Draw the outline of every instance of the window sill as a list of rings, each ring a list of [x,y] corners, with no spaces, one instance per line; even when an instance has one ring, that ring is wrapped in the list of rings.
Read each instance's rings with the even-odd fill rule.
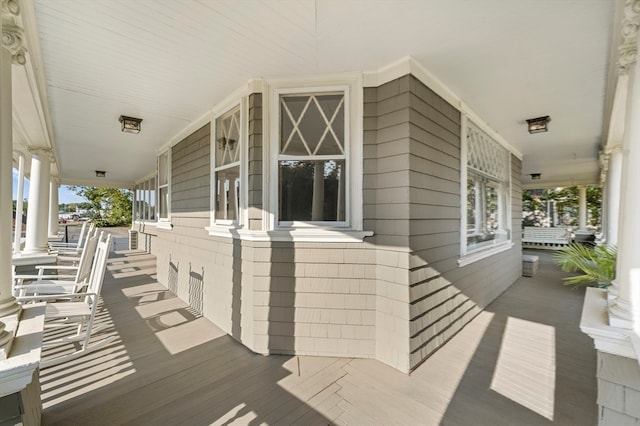
[[[638,359],[638,355],[634,346],[634,334],[632,330],[619,328],[610,326],[608,322],[607,303],[607,295],[606,290],[597,288],[586,288],[585,296],[580,324],[580,328],[582,332],[590,336],[594,341],[595,348],[600,351],[615,355],[634,359]]]
[[[300,229],[284,230],[262,231],[251,231],[237,228],[207,227],[208,235],[229,238],[233,238],[250,241],[265,242],[315,242],[338,243],[354,243],[363,242],[364,238],[368,237],[373,235],[373,231],[354,231],[346,230],[342,231],[327,229]]]
[[[510,241],[505,241],[495,245],[477,250],[467,254],[458,259],[458,265],[461,267],[466,266],[477,261],[481,260],[512,248],[515,245]]]
[[[159,229],[163,229],[172,230],[173,226],[171,222],[165,221],[158,222],[154,221],[145,221],[135,220],[132,226],[132,229],[143,233],[146,227],[153,227]]]
[[[236,227],[238,226],[232,225],[227,226],[213,225],[215,226],[205,227],[205,229],[211,237],[212,236],[227,238],[239,238],[238,232],[242,228]]]
[[[173,228],[173,226],[171,222],[169,221],[158,221],[156,224],[156,228],[161,229],[168,230],[172,230]]]

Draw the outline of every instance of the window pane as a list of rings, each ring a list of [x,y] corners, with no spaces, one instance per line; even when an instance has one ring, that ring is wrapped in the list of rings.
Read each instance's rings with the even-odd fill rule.
[[[158,167],[158,185],[160,186],[168,184],[168,151],[159,156]]]
[[[156,179],[155,177],[151,179],[150,188],[150,219],[155,221],[156,217]]]
[[[135,204],[136,202],[135,217],[138,221],[141,217],[141,195],[140,184],[138,184],[137,186],[136,184],[135,195]]]
[[[345,160],[329,160],[327,161],[279,161],[279,221],[345,221]]]
[[[148,180],[144,182],[143,183],[143,210],[141,215],[143,220],[148,220],[149,218],[149,196],[150,198],[149,189],[149,180]]]
[[[280,153],[288,155],[344,155],[344,94],[330,94],[328,95],[307,95],[285,96],[281,97],[280,126]]]
[[[317,96],[318,102],[325,113],[327,118],[331,124],[331,129],[326,134],[317,152],[318,155],[344,154],[344,96],[342,95],[329,95]]]
[[[220,166],[230,164],[239,161],[240,118],[240,109],[238,108],[233,111],[217,119],[216,120],[216,166]]]
[[[239,207],[240,187],[240,180],[239,176],[240,170],[239,166],[235,166],[230,168],[215,172],[215,183],[216,197],[215,216],[216,220],[228,220],[237,221],[239,216],[238,211]]]
[[[506,222],[506,207],[505,184],[473,174],[469,178],[467,184],[467,245],[471,250],[509,239],[509,233]]]
[[[499,219],[498,196],[498,190],[495,184],[487,183],[485,186],[485,197],[486,203],[484,207],[485,211],[485,220],[486,232],[491,235],[494,235],[496,230],[499,228],[499,224],[500,218]]]
[[[477,223],[476,220],[476,202],[477,198],[476,193],[476,183],[474,179],[468,179],[467,184],[467,235],[473,234],[476,230]]]
[[[159,188],[159,217],[164,219],[168,218],[168,187],[162,187],[164,188]]]

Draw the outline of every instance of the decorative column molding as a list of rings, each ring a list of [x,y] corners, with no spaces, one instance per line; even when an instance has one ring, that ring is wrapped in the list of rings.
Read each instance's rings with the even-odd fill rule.
[[[578,186],[579,200],[579,231],[587,232],[587,209],[586,190],[586,186]]]
[[[24,182],[25,168],[25,159],[24,154],[18,152],[18,185],[16,197],[16,212],[14,238],[14,246],[13,253],[18,254],[21,249],[21,241],[23,217]]]
[[[20,12],[19,3],[15,0],[2,0],[2,46],[11,53],[12,63],[18,65],[26,65],[26,54],[27,50],[25,46],[23,29],[18,24],[16,19]]]
[[[640,166],[640,106],[640,68],[636,62],[629,73],[629,92],[622,155],[622,173],[618,241],[618,254],[616,272],[616,278],[612,284],[618,295],[609,306],[609,324],[619,328],[632,329],[634,325],[634,318],[640,305],[640,294],[633,284],[635,278],[634,271],[640,270],[640,257],[636,254],[640,253],[640,221],[638,221],[638,212],[640,212]],[[640,2],[635,0],[636,5]]]
[[[640,0],[626,0],[624,12],[624,18],[622,24],[622,42],[618,49],[619,53],[618,66],[618,70],[619,74],[624,74],[628,73],[632,65],[636,63],[637,57],[637,49],[638,45],[636,40],[638,29],[640,26]]]
[[[35,148],[29,150],[32,155],[31,166],[31,171],[30,188],[28,201],[26,239],[23,254],[43,254],[48,252],[48,228],[49,206],[50,166],[52,159],[52,154],[50,149],[44,148]]]
[[[11,323],[8,316],[20,313],[20,308],[12,294],[12,246],[11,242],[12,222],[12,151],[13,147],[12,130],[12,99],[11,56],[8,50],[0,48],[0,318],[4,319],[0,323],[0,360],[8,356],[16,327],[16,319],[12,321],[14,325],[8,329],[5,327]],[[4,19],[0,19],[0,28],[4,27]],[[4,11],[0,11],[0,18],[4,15]]]
[[[605,208],[606,208],[605,238],[608,245],[613,246],[617,246],[618,242],[618,232],[620,220],[620,200],[622,180],[622,147],[618,145],[607,150],[609,157],[607,171],[607,176],[605,184],[606,200]]]

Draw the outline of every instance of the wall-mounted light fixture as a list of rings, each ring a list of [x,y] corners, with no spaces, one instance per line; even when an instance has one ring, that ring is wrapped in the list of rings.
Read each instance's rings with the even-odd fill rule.
[[[137,134],[141,131],[141,125],[142,119],[122,115],[118,118],[121,124],[121,128],[122,132],[125,132]]]
[[[543,132],[548,132],[548,127],[547,125],[551,120],[549,116],[544,116],[540,117],[526,120],[528,124],[528,132],[531,134]]]
[[[531,173],[530,176],[532,180],[539,180],[541,177],[541,173]]]
[[[95,173],[96,177],[102,178],[106,177],[106,171],[102,171],[96,170]]]

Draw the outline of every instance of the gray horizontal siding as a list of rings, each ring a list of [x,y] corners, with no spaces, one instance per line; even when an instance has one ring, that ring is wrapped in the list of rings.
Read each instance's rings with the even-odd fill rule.
[[[249,229],[254,230],[262,230],[263,167],[262,160],[263,156],[262,115],[262,94],[257,93],[249,95],[248,140],[248,199],[249,221]]]
[[[199,212],[203,214],[209,214],[210,208],[210,170],[211,166],[210,159],[210,124],[206,124],[177,144],[172,147],[171,162],[172,183],[171,188],[171,210],[172,216],[177,214]]]

